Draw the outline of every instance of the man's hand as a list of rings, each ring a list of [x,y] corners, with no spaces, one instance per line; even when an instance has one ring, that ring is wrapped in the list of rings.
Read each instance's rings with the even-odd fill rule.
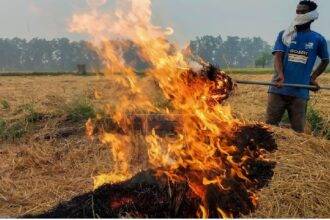
[[[319,84],[316,82],[317,81],[312,79],[310,83],[310,85],[317,87],[312,89],[311,90],[311,91],[316,92],[317,92],[321,89],[320,88]]]
[[[275,78],[276,87],[280,88],[283,87],[284,80],[285,78],[284,79],[284,74],[283,73],[279,73],[276,79]]]

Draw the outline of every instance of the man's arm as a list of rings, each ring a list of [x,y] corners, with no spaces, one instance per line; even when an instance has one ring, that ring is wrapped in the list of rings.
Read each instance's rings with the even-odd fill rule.
[[[311,77],[311,85],[314,85],[318,88],[311,90],[313,91],[317,91],[319,90],[319,86],[316,80],[326,69],[329,63],[329,54],[327,44],[327,42],[324,37],[322,37],[319,44],[318,43],[317,54],[320,59],[321,59],[321,63],[318,66],[314,71]]]
[[[284,53],[280,51],[278,51],[274,53],[274,65],[275,71],[277,74],[277,78],[275,80],[277,87],[282,87],[282,85],[284,82],[284,74],[283,63]]]
[[[323,73],[324,73],[329,63],[329,59],[325,59],[323,60],[322,60],[320,64],[318,66],[314,71],[311,77],[311,85],[315,85],[315,86],[319,87],[318,82],[317,84],[316,79]],[[314,89],[311,91],[317,91],[320,89]]]
[[[326,69],[329,63],[329,59],[326,59],[322,60],[320,64],[318,66],[314,71],[311,78],[313,82],[314,81],[315,81]]]

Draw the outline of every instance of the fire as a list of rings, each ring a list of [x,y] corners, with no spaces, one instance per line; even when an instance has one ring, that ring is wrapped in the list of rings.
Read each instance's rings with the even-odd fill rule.
[[[227,143],[226,137],[230,137],[242,123],[232,116],[230,107],[221,105],[222,101],[227,98],[233,85],[229,78],[218,70],[194,63],[192,68],[191,63],[186,55],[165,38],[174,31],[170,28],[163,29],[151,23],[151,0],[119,0],[115,11],[105,12],[99,9],[107,2],[87,0],[91,6],[90,10],[73,16],[70,26],[70,31],[90,34],[95,49],[104,60],[106,77],[117,84],[117,89],[112,102],[105,106],[107,114],[119,128],[121,132],[111,132],[103,130],[99,136],[101,142],[110,146],[115,163],[112,174],[95,177],[95,188],[106,182],[118,182],[129,178],[141,168],[130,163],[136,141],[144,142],[148,156],[148,167],[157,170],[158,176],[166,176],[172,182],[186,181],[193,192],[199,197],[201,202],[198,216],[207,218],[209,214],[206,196],[209,186],[214,186],[220,191],[227,191],[230,187],[225,180],[232,178],[238,178],[246,182],[250,181],[241,165],[250,158],[248,153],[240,158],[233,158],[234,154],[238,152],[238,148]],[[141,112],[147,117],[141,117],[145,122],[149,115],[157,114],[166,119],[173,119],[179,122],[175,128],[175,135],[165,137],[157,133],[155,128],[144,135],[137,134],[134,129],[135,119]],[[121,53],[109,39],[129,40],[139,47],[140,56],[150,64],[150,68],[146,72],[146,77],[149,81],[137,76],[133,68],[127,65]],[[156,87],[170,104],[170,106],[160,107],[155,104],[153,95]],[[93,136],[93,123],[91,119],[86,123],[88,136]],[[230,218],[232,214],[217,207],[219,217]],[[148,91],[150,81],[156,82],[156,86]],[[251,200],[256,204],[256,196],[251,192]],[[96,96],[101,97],[102,91],[98,91]],[[143,126],[149,126],[146,121]]]
[[[219,208],[216,210],[219,212],[219,216],[221,216],[221,217],[226,219],[227,218],[233,218],[233,215],[231,214],[229,214]]]
[[[208,215],[207,210],[204,206],[200,205],[200,210],[201,214],[198,214],[198,216],[204,219],[208,218]]]

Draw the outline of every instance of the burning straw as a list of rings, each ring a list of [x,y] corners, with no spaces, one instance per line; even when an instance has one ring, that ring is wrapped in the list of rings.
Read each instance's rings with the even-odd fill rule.
[[[94,136],[96,131],[100,141],[110,147],[116,164],[111,173],[95,178],[95,192],[75,198],[71,202],[63,204],[43,216],[58,217],[195,217],[233,217],[253,211],[257,204],[256,190],[265,185],[272,175],[274,164],[265,159],[265,152],[275,150],[276,145],[270,132],[261,125],[247,126],[233,117],[229,107],[221,104],[228,97],[234,87],[230,78],[223,72],[211,66],[196,64],[192,67],[188,58],[189,54],[184,54],[165,39],[168,32],[151,24],[151,0],[121,0],[118,9],[113,13],[105,13],[98,9],[106,1],[91,5],[91,10],[74,16],[71,26],[72,31],[90,34],[93,39],[94,48],[104,60],[106,77],[118,85],[116,92],[105,106],[106,116],[112,123],[98,123],[105,119],[99,116],[97,121],[87,121],[87,135]],[[146,72],[147,82],[154,82],[152,86],[135,74],[134,70],[126,64],[120,53],[108,39],[112,37],[128,39],[138,46],[141,57],[151,65]],[[145,153],[147,162],[142,168],[136,160],[133,164],[134,152],[133,147],[138,145]],[[169,105],[161,107],[153,103],[153,95],[157,90]],[[191,70],[180,69],[177,67],[187,67]],[[148,170],[150,172],[139,172],[139,169]],[[98,96],[103,91],[98,91]]]
[[[229,138],[227,139],[231,144],[236,145],[239,150],[232,154],[233,158],[239,158],[247,151],[256,156],[245,161],[241,167],[248,181],[244,180],[237,176],[229,176],[222,180],[222,188],[220,188],[214,183],[208,183],[205,187],[205,194],[204,201],[195,193],[189,185],[189,181],[170,181],[166,174],[160,176],[156,173],[163,170],[151,170],[140,172],[132,178],[115,184],[107,184],[98,188],[93,192],[82,195],[75,198],[68,202],[61,204],[50,211],[36,216],[26,216],[24,217],[53,218],[68,218],[84,217],[91,218],[95,217],[110,218],[126,217],[137,218],[171,218],[202,217],[195,214],[213,217],[237,217],[241,214],[247,214],[254,210],[256,206],[256,197],[253,196],[253,192],[265,186],[272,177],[275,163],[265,160],[259,157],[260,152],[265,150],[272,151],[276,149],[276,145],[271,133],[265,128],[259,125],[243,126],[233,134],[234,139]],[[178,171],[189,174],[190,169]],[[206,204],[205,208],[200,207],[202,202]],[[226,167],[231,168],[230,163]]]

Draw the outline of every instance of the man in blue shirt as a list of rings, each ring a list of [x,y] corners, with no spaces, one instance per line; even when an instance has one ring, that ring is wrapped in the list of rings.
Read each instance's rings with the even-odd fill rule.
[[[291,26],[286,30],[279,33],[273,52],[274,58],[274,64],[276,75],[273,80],[278,85],[269,87],[269,92],[266,123],[273,125],[279,124],[287,109],[292,129],[298,132],[303,132],[305,127],[307,102],[309,98],[309,90],[305,89],[289,87],[283,87],[283,83],[314,85],[319,87],[316,80],[325,70],[329,62],[329,57],[326,40],[323,36],[315,32],[310,29],[311,25],[318,17],[317,8],[317,4],[312,1],[303,0],[298,5],[296,10],[297,16]],[[317,56],[321,59],[321,62],[315,70],[313,71]],[[317,91],[318,89],[312,90]]]

